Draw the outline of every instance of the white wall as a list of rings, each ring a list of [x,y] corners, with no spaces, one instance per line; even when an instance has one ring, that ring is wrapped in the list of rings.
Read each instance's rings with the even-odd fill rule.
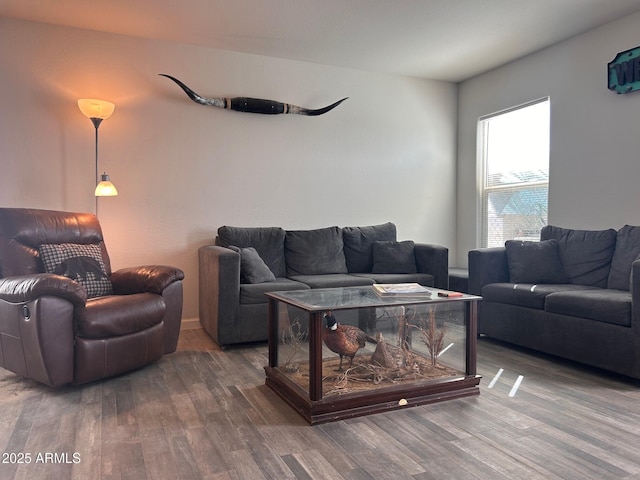
[[[549,95],[551,106],[550,183],[549,190],[549,223],[570,228],[592,229],[619,228],[626,224],[640,225],[640,135],[638,126],[640,115],[640,92],[618,95],[607,90],[607,64],[621,51],[636,47],[639,43],[640,14],[635,14],[559,44],[464,82],[459,85],[457,212],[457,255],[450,259],[450,265],[466,265],[468,251],[476,247],[476,213],[478,206],[476,191],[476,130],[478,117]]]
[[[77,98],[102,98],[116,103],[115,114],[100,126],[100,168],[108,172],[120,193],[118,197],[100,199],[99,215],[114,269],[148,263],[177,265],[186,271],[184,318],[197,317],[197,248],[212,241],[219,225],[256,226],[278,225],[291,229],[396,222],[399,238],[455,246],[455,171],[456,85],[242,54],[184,45],[51,26],[0,18],[0,205],[80,211],[94,210],[94,128],[76,107]],[[253,115],[205,107],[191,102],[177,86],[157,73],[172,73],[204,96],[249,96],[279,100],[313,108],[324,106],[346,96],[351,98],[323,117]]]

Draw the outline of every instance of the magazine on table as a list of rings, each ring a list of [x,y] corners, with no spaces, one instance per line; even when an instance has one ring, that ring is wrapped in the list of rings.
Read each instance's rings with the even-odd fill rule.
[[[431,295],[432,291],[422,285],[415,283],[399,283],[395,284],[373,284],[373,291],[380,296],[427,296]]]

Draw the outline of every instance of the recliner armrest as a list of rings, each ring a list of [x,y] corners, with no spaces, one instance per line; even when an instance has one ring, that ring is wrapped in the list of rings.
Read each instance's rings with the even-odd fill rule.
[[[469,286],[469,293],[476,295],[480,295],[482,286],[493,283],[508,283],[510,279],[506,251],[505,247],[494,247],[471,250],[468,254]]]
[[[425,273],[433,275],[434,279],[434,287],[444,289],[448,289],[448,248],[438,245],[433,244],[415,243],[414,250],[417,269],[419,273]]]
[[[23,303],[33,301],[40,297],[47,296],[60,297],[66,299],[76,306],[83,306],[86,304],[87,296],[86,290],[78,283],[66,277],[54,274],[42,273],[44,274],[25,275],[8,277],[0,279],[0,299],[12,303]]]
[[[114,294],[120,295],[124,294],[145,293],[151,293],[162,294],[163,290],[173,283],[184,279],[184,272],[175,267],[160,265],[148,265],[143,266],[123,268],[113,272],[110,278],[113,288]]]

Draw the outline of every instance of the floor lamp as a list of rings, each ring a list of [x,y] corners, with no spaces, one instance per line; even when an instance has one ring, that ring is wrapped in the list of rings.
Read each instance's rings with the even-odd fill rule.
[[[80,110],[85,116],[91,120],[95,128],[95,180],[97,184],[95,190],[96,203],[95,208],[96,217],[98,213],[98,197],[105,196],[114,196],[118,195],[117,189],[110,181],[109,177],[105,172],[99,177],[98,154],[98,129],[102,121],[110,117],[115,109],[115,104],[107,101],[95,99],[79,99],[77,102]]]

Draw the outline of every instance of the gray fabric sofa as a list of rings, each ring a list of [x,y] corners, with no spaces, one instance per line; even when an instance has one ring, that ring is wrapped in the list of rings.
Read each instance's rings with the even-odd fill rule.
[[[219,227],[215,245],[207,245],[199,248],[199,312],[201,324],[217,344],[223,347],[236,344],[268,340],[268,304],[265,292],[370,285],[377,283],[391,283],[412,282],[446,289],[448,285],[448,249],[440,245],[418,244],[411,241],[398,242],[396,238],[396,226],[391,222],[381,225],[340,228],[336,226],[312,230],[285,230],[279,227]]]
[[[640,228],[628,225],[618,230],[576,230],[550,226],[543,227],[540,242],[507,241],[504,247],[472,250],[468,253],[470,293],[483,296],[479,309],[478,333],[494,338],[635,378],[640,378],[640,259]]]

